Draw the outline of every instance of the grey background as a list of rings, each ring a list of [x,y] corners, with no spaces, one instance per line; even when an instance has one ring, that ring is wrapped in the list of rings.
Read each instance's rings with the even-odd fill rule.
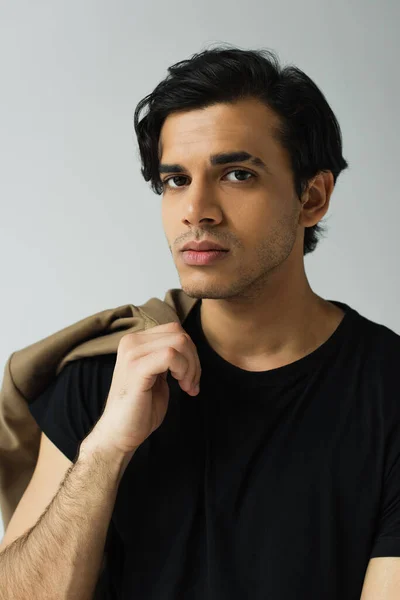
[[[140,304],[152,296],[163,297],[168,288],[181,287],[161,223],[161,197],[153,194],[141,175],[133,123],[134,107],[167,73],[168,66],[220,41],[246,48],[267,48],[276,50],[283,63],[294,63],[306,72],[324,92],[342,128],[344,155],[351,167],[339,177],[325,221],[329,229],[314,253],[304,259],[311,287],[323,297],[346,302],[371,319],[400,332],[399,296],[399,199],[398,195],[399,131],[399,50],[398,31],[400,6],[397,0],[374,2],[370,0],[317,0],[233,3],[223,0],[137,2],[131,1],[17,1],[0,3],[0,154],[1,166],[0,189],[1,215],[0,223],[1,309],[0,365],[4,366],[9,354],[97,311],[127,303]]]

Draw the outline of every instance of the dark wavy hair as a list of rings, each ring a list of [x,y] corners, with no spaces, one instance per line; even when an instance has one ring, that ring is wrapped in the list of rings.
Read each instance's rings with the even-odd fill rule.
[[[159,137],[162,126],[167,116],[173,112],[206,107],[219,103],[233,103],[238,100],[253,97],[263,102],[280,117],[280,125],[274,132],[274,137],[288,152],[294,179],[295,191],[300,200],[309,180],[321,171],[332,171],[335,185],[338,175],[349,166],[342,154],[342,140],[340,126],[324,95],[312,80],[296,66],[290,65],[282,67],[276,54],[268,49],[247,50],[225,44],[196,53],[189,59],[178,62],[168,68],[168,75],[146,96],[137,105],[134,115],[134,126],[138,142],[141,162],[141,172],[146,182],[150,180],[153,191],[161,196],[163,188],[159,173]],[[303,256],[314,250],[324,229],[321,222],[305,229]],[[145,106],[148,110],[146,114],[139,122],[139,114]]]

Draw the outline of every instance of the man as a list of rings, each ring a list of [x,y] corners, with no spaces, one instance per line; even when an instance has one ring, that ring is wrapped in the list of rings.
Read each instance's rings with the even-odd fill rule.
[[[342,155],[340,128],[322,93],[306,75],[292,66],[282,70],[272,53],[219,48],[201,53],[168,69],[170,74],[136,109],[135,120],[144,177],[162,197],[162,218],[166,237],[185,294],[200,300],[182,325],[194,343],[201,365],[200,394],[187,398],[199,374],[179,386],[177,372],[167,379],[170,392],[169,406],[150,435],[134,446],[109,503],[121,553],[110,576],[122,598],[195,599],[332,599],[394,600],[400,596],[400,410],[395,391],[400,335],[367,319],[343,302],[326,300],[312,290],[305,275],[304,256],[315,250],[337,177],[348,165]],[[32,415],[70,460],[101,414],[116,368],[116,355],[104,355],[69,364],[50,389],[31,406]],[[102,513],[93,513],[87,525],[95,529]],[[60,500],[58,510],[67,518],[67,503]],[[100,434],[111,436],[111,418]],[[138,113],[147,105],[148,113],[140,122]]]

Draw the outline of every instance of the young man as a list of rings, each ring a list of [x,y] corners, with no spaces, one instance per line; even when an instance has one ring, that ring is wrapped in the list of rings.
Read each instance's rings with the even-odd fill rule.
[[[195,599],[344,600],[394,600],[400,596],[400,403],[395,391],[400,335],[365,318],[343,301],[326,300],[311,289],[305,273],[304,256],[315,250],[337,177],[348,165],[342,154],[340,127],[323,94],[303,72],[294,67],[281,68],[272,52],[223,48],[207,50],[169,68],[169,75],[136,108],[135,121],[144,177],[162,197],[162,219],[168,244],[185,294],[199,300],[182,325],[195,345],[201,365],[200,394],[192,398],[168,375],[170,398],[167,417],[139,446],[120,481],[112,515],[121,554],[110,576],[121,598]],[[80,443],[98,420],[113,377],[116,357],[112,354],[75,361],[65,368],[51,388],[30,407],[43,431],[72,460]],[[149,110],[141,121],[139,115],[144,106]]]

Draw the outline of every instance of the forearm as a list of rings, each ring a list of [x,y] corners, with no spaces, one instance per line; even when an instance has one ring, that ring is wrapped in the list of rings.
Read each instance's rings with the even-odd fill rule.
[[[102,562],[106,536],[114,506],[119,483],[128,462],[128,458],[109,456],[88,446],[83,454],[82,447],[77,460],[68,471],[57,493],[34,527],[17,539],[0,553],[0,600],[28,600],[90,600],[94,593]]]

